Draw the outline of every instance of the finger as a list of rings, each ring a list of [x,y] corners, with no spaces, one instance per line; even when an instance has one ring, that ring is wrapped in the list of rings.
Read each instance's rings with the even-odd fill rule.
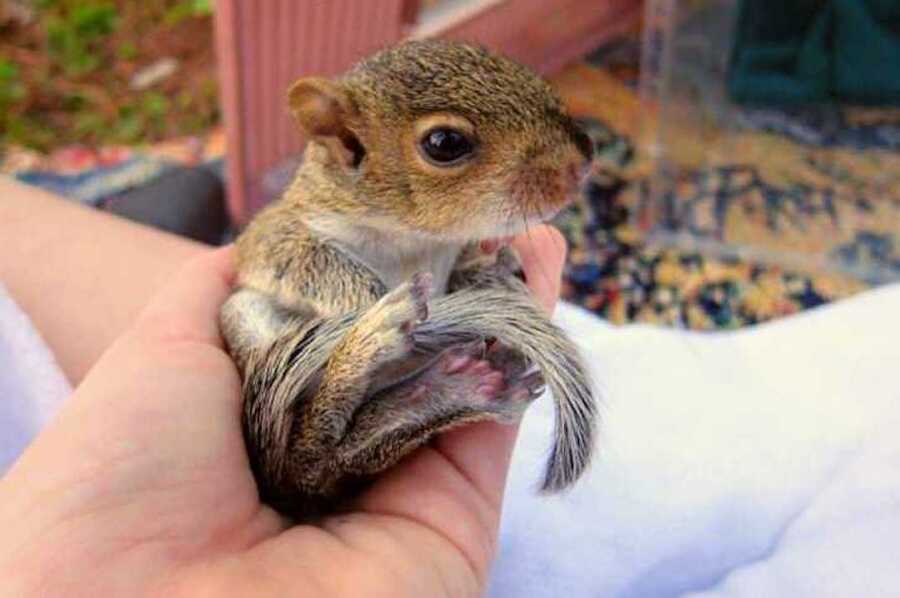
[[[219,309],[230,294],[235,273],[234,266],[234,251],[232,245],[206,253],[190,261],[165,287],[148,305],[140,315],[136,323],[136,332],[152,339],[202,342],[218,346],[222,344],[218,324]]]
[[[521,259],[527,284],[539,302],[551,314],[559,297],[561,286],[561,276],[566,254],[566,241],[560,232],[551,226],[542,225],[516,237],[512,244]]]
[[[498,512],[502,503],[503,493],[510,461],[518,430],[518,425],[503,425],[493,422],[482,422],[445,433],[435,441],[435,447],[461,471],[478,491],[480,495],[484,496]]]
[[[506,477],[518,427],[482,421],[442,434],[431,445],[420,450],[411,457],[383,475],[356,503],[362,512],[389,516],[416,523],[418,527],[435,532],[450,542],[442,545],[443,551],[457,552],[464,560],[450,559],[436,551],[422,556],[423,561],[431,561],[431,568],[442,569],[449,561],[459,567],[446,574],[455,577],[471,572],[483,583],[495,552]]]

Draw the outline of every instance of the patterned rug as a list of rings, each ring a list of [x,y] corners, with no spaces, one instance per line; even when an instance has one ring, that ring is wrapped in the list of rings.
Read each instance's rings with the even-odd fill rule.
[[[637,94],[638,41],[633,36],[596,51],[588,63],[571,66],[553,80],[595,141],[597,152],[593,178],[583,199],[556,219],[570,243],[571,253],[565,274],[564,297],[615,323],[645,322],[697,329],[729,329],[771,320],[851,295],[872,285],[900,278],[900,116],[897,110],[859,109],[824,109],[800,111],[741,111],[740,133],[730,130],[716,136],[684,126],[678,118],[667,124],[668,153],[676,168],[662,177],[643,148],[658,140],[658,132],[647,128],[645,108]]]
[[[148,146],[118,146],[95,148],[80,146],[65,147],[46,155],[22,148],[8,147],[0,154],[0,173],[99,208],[105,200],[156,179],[174,166],[192,166],[202,164],[217,166],[221,164],[225,151],[224,131],[216,129],[201,136],[186,137]]]

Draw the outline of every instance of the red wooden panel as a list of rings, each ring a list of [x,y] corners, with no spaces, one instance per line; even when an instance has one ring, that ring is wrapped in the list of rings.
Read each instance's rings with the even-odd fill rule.
[[[229,205],[232,218],[237,222],[244,222],[251,213],[261,207],[260,176],[286,157],[301,150],[302,141],[288,114],[285,93],[290,84],[300,76],[314,74],[327,76],[341,72],[363,56],[400,39],[404,33],[405,0],[219,0],[216,4],[216,28],[223,116],[226,129],[228,149],[226,169],[229,186]]]
[[[438,36],[482,43],[546,74],[554,72],[598,46],[606,39],[632,27],[641,17],[641,2],[637,0],[479,0],[484,8],[479,11],[473,11],[462,19],[454,19],[452,15],[446,23],[423,24],[419,29],[412,32],[413,37]]]

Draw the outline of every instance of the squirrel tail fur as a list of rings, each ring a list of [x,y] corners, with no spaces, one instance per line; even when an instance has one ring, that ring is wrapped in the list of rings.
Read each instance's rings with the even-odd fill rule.
[[[597,408],[588,375],[576,346],[545,314],[528,295],[497,288],[485,288],[445,296],[431,301],[429,318],[418,327],[414,334],[416,345],[431,351],[437,351],[441,347],[479,337],[494,337],[502,340],[504,344],[521,353],[540,370],[556,402],[554,442],[542,485],[542,492],[556,492],[571,486],[588,467],[593,450]]]
[[[464,344],[480,338],[493,337],[520,353],[541,372],[556,401],[554,442],[542,485],[543,492],[556,492],[571,486],[588,467],[593,450],[596,407],[589,377],[575,346],[526,293],[501,286],[466,290],[430,300],[428,318],[417,325],[412,334],[417,353],[436,355],[449,346]],[[250,328],[233,300],[226,304],[225,334],[237,355],[240,369],[251,374],[244,380],[245,405],[244,424],[252,466],[261,484],[260,492],[270,500],[277,499],[283,482],[290,444],[288,440],[297,403],[304,400],[305,392],[325,365],[331,352],[356,319],[357,314],[311,321],[284,313],[279,316],[279,334],[259,344],[241,338]],[[250,292],[251,301],[266,301],[256,293]]]

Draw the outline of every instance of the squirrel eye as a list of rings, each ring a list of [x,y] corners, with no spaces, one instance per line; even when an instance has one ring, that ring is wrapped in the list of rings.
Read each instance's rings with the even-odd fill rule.
[[[421,150],[426,158],[435,165],[442,166],[452,165],[471,154],[475,148],[472,141],[464,134],[454,129],[442,127],[429,130],[423,137],[420,143]]]

